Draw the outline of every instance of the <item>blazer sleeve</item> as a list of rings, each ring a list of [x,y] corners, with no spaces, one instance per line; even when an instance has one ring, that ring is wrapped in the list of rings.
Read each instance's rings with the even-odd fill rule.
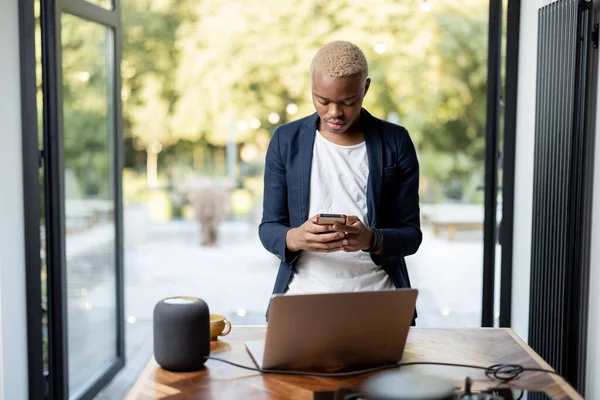
[[[392,214],[394,216],[393,227],[378,229],[383,235],[383,251],[381,255],[374,254],[373,260],[379,265],[416,253],[422,241],[422,234],[420,226],[419,189],[419,165],[414,145],[407,131],[403,128],[399,145],[398,158],[396,162],[399,167],[400,178],[396,198],[394,203],[396,208]]]
[[[286,246],[286,237],[287,231],[291,229],[289,212],[288,207],[288,199],[286,173],[286,166],[281,157],[280,144],[280,132],[278,127],[274,133],[269,144],[266,157],[264,177],[264,185],[263,214],[261,223],[259,226],[259,235],[261,242],[266,250],[277,256],[280,260],[286,263],[293,263],[298,256],[300,252],[290,252]]]

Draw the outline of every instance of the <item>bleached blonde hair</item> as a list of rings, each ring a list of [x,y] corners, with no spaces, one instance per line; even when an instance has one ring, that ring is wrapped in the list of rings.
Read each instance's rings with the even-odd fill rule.
[[[346,41],[333,41],[328,43],[318,50],[311,63],[310,75],[312,76],[317,73],[334,78],[338,78],[359,75],[364,82],[368,77],[368,64],[365,56],[361,49],[353,43]]]

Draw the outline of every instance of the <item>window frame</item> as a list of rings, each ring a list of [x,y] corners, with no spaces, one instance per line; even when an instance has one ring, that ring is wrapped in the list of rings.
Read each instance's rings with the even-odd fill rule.
[[[19,2],[22,105],[23,169],[26,255],[29,398],[72,399],[93,399],[125,365],[123,243],[122,175],[123,163],[123,133],[120,68],[122,57],[122,39],[120,0],[113,0],[112,10],[81,0],[25,0]],[[110,102],[113,127],[112,131],[113,175],[115,242],[116,322],[116,355],[109,367],[97,375],[89,385],[69,397],[67,314],[65,240],[64,162],[63,141],[61,16],[64,12],[112,30],[112,42],[108,45],[113,51],[113,64],[108,73],[113,87]],[[48,350],[49,368],[47,375],[43,368],[41,289],[40,230],[40,205],[41,191],[39,183],[40,169],[44,167],[44,207],[46,218],[48,321]],[[40,19],[42,42],[43,144],[38,139],[36,93],[35,24],[34,1],[40,1]]]

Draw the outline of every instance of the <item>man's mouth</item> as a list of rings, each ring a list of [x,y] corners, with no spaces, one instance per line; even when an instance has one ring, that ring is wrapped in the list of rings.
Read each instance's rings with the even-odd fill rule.
[[[336,128],[340,128],[344,126],[345,124],[345,122],[341,121],[328,121],[328,124],[333,127]]]

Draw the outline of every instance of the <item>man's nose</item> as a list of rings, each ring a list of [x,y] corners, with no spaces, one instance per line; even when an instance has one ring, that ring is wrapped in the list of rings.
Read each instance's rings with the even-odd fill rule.
[[[332,103],[330,107],[329,112],[332,117],[338,117],[342,115],[343,114],[342,109],[340,106]]]

